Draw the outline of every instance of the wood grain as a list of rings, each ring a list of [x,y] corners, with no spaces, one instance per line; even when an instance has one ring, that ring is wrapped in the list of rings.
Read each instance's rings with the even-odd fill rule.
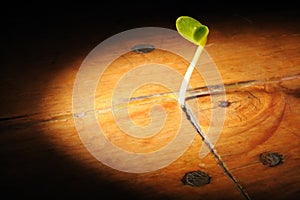
[[[56,196],[75,197],[101,197],[106,194],[111,198],[136,199],[244,199],[234,183],[226,176],[211,154],[199,158],[199,152],[204,143],[186,119],[180,119],[182,112],[173,93],[162,96],[150,96],[170,91],[158,84],[145,85],[132,92],[133,97],[147,97],[124,105],[124,109],[129,109],[129,118],[137,125],[145,127],[151,123],[151,117],[162,119],[162,111],[154,105],[160,105],[166,115],[164,126],[157,134],[143,138],[137,138],[125,134],[116,124],[111,107],[114,87],[123,75],[137,66],[147,63],[163,63],[183,75],[189,63],[185,59],[167,51],[157,49],[147,54],[139,54],[132,52],[122,56],[108,67],[98,84],[95,101],[96,117],[106,136],[115,145],[130,152],[145,153],[157,151],[175,138],[180,123],[186,123],[184,131],[195,133],[192,143],[181,156],[169,165],[155,171],[144,173],[128,173],[113,169],[98,161],[88,150],[78,134],[72,112],[72,92],[77,73],[82,63],[90,51],[100,42],[98,32],[92,32],[93,28],[85,24],[85,31],[74,35],[72,31],[62,33],[56,32],[57,36],[39,37],[32,39],[24,36],[24,41],[7,44],[0,85],[2,96],[0,100],[1,110],[0,117],[1,192],[13,195],[20,195],[33,197]],[[231,104],[225,108],[226,116],[223,128],[215,148],[230,171],[244,188],[252,199],[296,199],[300,196],[299,155],[300,104],[299,100],[300,82],[299,78],[265,85],[259,85],[227,91],[226,98]],[[229,83],[299,74],[300,70],[300,30],[298,18],[281,18],[276,15],[263,18],[254,15],[249,17],[233,16],[221,20],[217,17],[205,18],[210,28],[210,34],[206,49],[218,68],[224,83]],[[212,178],[210,184],[198,188],[185,185],[180,181],[185,173],[194,170],[206,171]],[[190,100],[199,104],[200,124],[204,131],[208,130],[211,117],[212,105],[210,95]],[[284,158],[283,164],[275,167],[268,167],[259,162],[259,154],[266,151],[280,152]],[[194,88],[206,85],[201,75],[195,72],[192,77],[191,84]],[[168,73],[155,76],[162,79],[168,76]],[[164,25],[171,27],[172,20]],[[154,108],[151,116],[149,116],[150,108]],[[139,160],[130,160],[138,164]],[[102,39],[108,36],[103,33]],[[154,74],[143,74],[150,77]],[[27,51],[28,44],[31,50]]]

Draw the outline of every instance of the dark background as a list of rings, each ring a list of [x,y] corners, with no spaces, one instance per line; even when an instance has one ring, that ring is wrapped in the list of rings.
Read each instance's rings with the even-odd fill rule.
[[[143,26],[143,24],[155,25],[164,22],[172,23],[179,15],[202,16],[213,17],[222,20],[222,18],[235,14],[248,15],[254,15],[258,14],[267,15],[295,15],[300,13],[296,1],[289,0],[279,1],[261,1],[256,0],[238,1],[216,1],[204,0],[192,1],[188,0],[174,1],[169,0],[165,1],[142,0],[136,1],[114,1],[110,0],[108,1],[27,1],[21,2],[13,1],[9,1],[1,5],[1,19],[2,33],[18,31],[18,33],[13,33],[19,37],[27,33],[34,34],[43,30],[48,31],[59,26],[63,26],[66,30],[71,27],[75,26],[79,28],[82,24],[89,24],[96,29],[102,28],[103,32],[107,32],[111,29],[128,29],[137,26]]]
[[[79,38],[90,37],[90,34],[99,36],[92,45],[96,45],[103,40],[119,32],[134,28],[146,26],[157,26],[175,29],[175,20],[182,15],[187,15],[201,19],[202,24],[211,20],[218,21],[227,20],[234,15],[240,15],[244,17],[258,15],[262,18],[283,17],[299,19],[299,10],[296,1],[289,0],[281,1],[260,1],[256,0],[238,1],[215,1],[206,0],[190,1],[192,0],[173,1],[169,0],[165,1],[142,0],[134,1],[115,1],[111,0],[105,1],[47,1],[9,1],[1,5],[0,10],[1,34],[0,41],[2,46],[1,51],[1,58],[5,59],[7,55],[11,55],[10,49],[16,47],[16,45],[27,45],[30,49],[30,42],[38,41],[40,39],[46,40],[55,37],[59,37],[63,38],[66,35]],[[62,44],[65,41],[61,40]]]

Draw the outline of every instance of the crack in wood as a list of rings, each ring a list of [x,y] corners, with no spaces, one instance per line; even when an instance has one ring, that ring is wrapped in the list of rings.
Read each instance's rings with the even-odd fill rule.
[[[187,95],[185,99],[186,100],[188,100],[201,97],[210,95],[215,94],[223,93],[223,89],[221,88],[225,87],[226,92],[228,92],[239,89],[240,88],[247,88],[253,86],[263,86],[268,84],[281,83],[284,81],[288,81],[296,79],[300,79],[300,73],[296,74],[294,74],[286,76],[280,77],[274,77],[262,80],[252,80],[229,83],[216,85],[197,87],[198,88],[187,89]],[[170,95],[177,95],[180,93],[178,92],[163,92],[165,93],[160,93],[147,95],[143,96],[133,97],[129,99],[124,99],[124,102],[128,102],[140,100],[147,98],[156,97],[158,97]],[[258,98],[251,93],[249,94],[255,98]]]
[[[200,126],[191,111],[191,110],[187,104],[185,104],[182,108],[182,109],[186,115],[187,118],[191,123],[201,137],[203,141],[207,146],[217,161],[217,162],[224,172],[234,183],[245,198],[245,199],[250,200],[250,197],[243,187],[241,185],[229,170],[225,164],[222,160],[220,156],[217,152],[213,145],[210,141],[206,135],[202,130]]]
[[[40,124],[49,123],[56,121],[61,121],[71,119],[74,117],[83,117],[89,112],[95,112],[99,114],[112,111],[111,106],[106,108],[98,109],[77,113],[60,115],[56,115],[50,118],[38,119],[31,117],[38,116],[39,113],[36,113],[28,115],[9,116],[0,118],[0,129],[16,129],[29,127]],[[281,77],[275,77],[264,80],[255,80],[245,81],[233,83],[224,84],[226,91],[235,90],[238,88],[245,88],[250,87],[256,85],[263,85],[273,83],[282,83],[283,81],[287,81],[296,79],[300,78],[300,73]],[[114,109],[121,109],[125,106],[130,106],[129,103],[145,100],[151,101],[156,98],[164,97],[164,99],[176,100],[177,98],[178,92],[163,92],[165,93],[160,93],[141,96],[135,97],[128,99],[121,100],[118,104],[114,105]],[[212,86],[206,86],[190,89],[187,90],[187,95],[186,100],[197,98],[204,96],[218,94],[220,85],[216,85]],[[137,104],[139,105],[144,104],[148,102],[141,102]]]
[[[9,121],[19,119],[25,118],[31,116],[29,115],[18,115],[20,116],[16,116],[4,117],[0,118],[0,122]]]
[[[55,122],[60,121],[66,121],[70,119],[73,119],[72,114],[66,114],[58,115],[48,118],[34,119],[33,116],[37,115],[35,114],[30,114],[32,115],[17,116],[6,118],[1,118],[5,120],[0,120],[0,129],[4,131],[4,130],[19,129],[29,128],[33,126],[43,124]]]

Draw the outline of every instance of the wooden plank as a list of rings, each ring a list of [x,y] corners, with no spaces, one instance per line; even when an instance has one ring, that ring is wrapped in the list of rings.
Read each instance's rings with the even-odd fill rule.
[[[87,42],[79,36],[69,38],[66,43],[61,44],[58,38],[50,38],[45,48],[39,40],[33,43],[32,52],[22,51],[16,60],[13,54],[4,60],[8,67],[1,70],[1,93],[4,94],[1,99],[0,144],[1,159],[3,164],[0,169],[2,178],[1,187],[3,193],[19,192],[24,195],[43,196],[59,195],[72,196],[102,196],[106,194],[113,198],[121,197],[151,199],[218,199],[222,196],[227,199],[244,199],[234,183],[225,175],[212,154],[199,158],[200,147],[204,145],[197,134],[188,149],[176,160],[164,168],[149,173],[128,173],[113,169],[101,163],[91,155],[78,134],[73,117],[72,108],[73,85],[80,65],[89,51],[98,41],[98,34],[92,35]],[[227,91],[226,98],[231,104],[226,108],[226,118],[222,132],[216,144],[216,149],[230,171],[253,199],[295,199],[299,194],[299,117],[299,77],[288,81]],[[229,20],[216,21],[207,19],[211,31],[206,50],[216,64],[225,83],[284,76],[299,73],[300,59],[298,50],[300,43],[299,27],[296,20],[289,21],[284,24],[278,19],[270,24],[268,20],[263,21],[258,17],[247,18],[234,17]],[[95,101],[96,116],[108,139],[117,146],[133,152],[146,153],[157,151],[175,138],[179,123],[186,123],[185,131],[196,132],[186,119],[180,122],[181,111],[173,94],[153,96],[169,90],[157,84],[146,85],[136,90],[132,95],[136,97],[146,97],[117,107],[117,112],[129,108],[130,117],[137,125],[146,126],[150,123],[149,109],[158,104],[164,108],[167,117],[163,128],[159,133],[148,138],[136,138],[127,135],[115,124],[111,101],[115,85],[125,73],[146,62],[158,62],[169,66],[180,74],[184,74],[189,62],[173,54],[159,49],[147,54],[138,54],[130,52],[111,64],[98,84]],[[210,184],[200,187],[192,187],[182,184],[181,179],[185,173],[194,170],[201,170],[209,173],[212,178]],[[207,96],[198,98],[201,127],[207,132],[211,115],[211,98]],[[261,164],[258,155],[266,151],[280,152],[284,158],[283,164],[275,167],[269,167]],[[194,88],[206,85],[200,74],[194,73],[190,83]],[[150,117],[163,119],[162,112],[157,108]],[[155,77],[163,79],[170,75],[166,72]],[[154,75],[147,73],[143,76],[150,77]],[[129,119],[125,116],[124,121]]]

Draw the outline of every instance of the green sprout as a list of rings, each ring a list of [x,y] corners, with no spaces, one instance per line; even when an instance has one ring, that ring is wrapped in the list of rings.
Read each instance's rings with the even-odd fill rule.
[[[176,21],[176,27],[178,32],[182,37],[195,44],[199,46],[198,47],[194,55],[193,59],[188,68],[186,72],[180,89],[179,98],[179,102],[181,106],[181,107],[185,107],[185,97],[188,84],[193,71],[196,64],[206,43],[209,30],[207,26],[203,25],[198,21],[191,17],[187,16],[180,16]]]
[[[208,27],[202,24],[198,21],[191,17],[187,16],[180,16],[176,21],[176,27],[179,34],[186,39],[191,42],[197,45],[201,45],[203,47],[205,46],[207,38],[209,31]]]

